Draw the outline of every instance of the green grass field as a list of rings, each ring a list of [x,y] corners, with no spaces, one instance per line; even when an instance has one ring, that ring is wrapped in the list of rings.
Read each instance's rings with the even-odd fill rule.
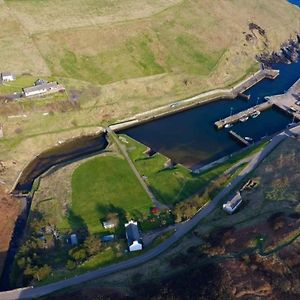
[[[88,161],[79,166],[75,171],[72,177],[72,203],[70,212],[68,218],[69,225],[74,229],[86,226],[90,233],[97,233],[104,230],[100,221],[103,217],[104,219],[109,212],[115,212],[128,219],[131,217],[135,218],[144,214],[147,214],[151,206],[151,202],[147,195],[132,172],[127,162],[119,157],[111,156],[96,158]]]
[[[248,149],[239,154],[235,155],[224,163],[211,168],[199,174],[194,174],[189,170],[183,166],[179,165],[171,169],[165,169],[164,164],[168,159],[163,154],[157,153],[151,157],[147,157],[145,153],[147,147],[140,143],[125,135],[120,135],[121,140],[126,147],[131,158],[141,175],[146,176],[146,180],[151,189],[157,197],[159,201],[168,205],[172,205],[185,199],[204,188],[209,182],[220,175],[240,160],[255,153],[265,146],[265,142],[253,148]]]

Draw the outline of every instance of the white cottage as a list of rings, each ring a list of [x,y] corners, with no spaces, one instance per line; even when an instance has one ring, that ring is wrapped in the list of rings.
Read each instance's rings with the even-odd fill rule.
[[[138,223],[131,220],[130,222],[125,224],[126,232],[126,236],[128,244],[128,247],[130,252],[135,251],[139,251],[143,249],[142,240],[140,236],[139,230],[137,224]]]
[[[57,92],[64,91],[64,87],[56,82],[49,82],[47,83],[41,83],[31,87],[23,88],[23,94],[27,97],[39,96],[45,94],[55,93]]]
[[[2,73],[1,74],[1,81],[4,82],[8,82],[13,81],[17,78],[14,77],[16,76],[9,72],[4,72]]]

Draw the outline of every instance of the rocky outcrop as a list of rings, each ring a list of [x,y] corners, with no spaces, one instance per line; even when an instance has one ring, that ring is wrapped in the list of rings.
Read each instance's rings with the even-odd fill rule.
[[[281,63],[289,64],[297,61],[299,56],[300,50],[300,34],[297,34],[296,38],[292,39],[292,38],[287,41],[281,45],[280,50],[276,52],[275,51],[269,52],[266,51],[256,56],[256,59],[266,67],[270,67],[272,64]]]

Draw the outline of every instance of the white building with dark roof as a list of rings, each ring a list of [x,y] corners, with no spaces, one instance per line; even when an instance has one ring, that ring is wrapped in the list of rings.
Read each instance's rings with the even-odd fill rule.
[[[8,72],[4,72],[2,73],[1,74],[1,81],[3,82],[7,82],[14,81],[16,79],[15,75],[11,74],[13,73]]]
[[[126,234],[127,241],[128,243],[128,247],[130,252],[135,251],[139,251],[143,249],[142,239],[141,238],[137,223],[131,220],[130,222],[125,224]]]
[[[231,214],[239,207],[242,202],[242,198],[240,192],[237,192],[235,196],[230,200],[227,202],[223,204],[223,210],[230,214]]]
[[[23,88],[23,92],[25,96],[25,97],[29,97],[38,96],[45,94],[53,93],[66,90],[64,88],[64,87],[56,82],[47,82],[49,83],[44,83],[38,84],[34,86],[26,88]]]

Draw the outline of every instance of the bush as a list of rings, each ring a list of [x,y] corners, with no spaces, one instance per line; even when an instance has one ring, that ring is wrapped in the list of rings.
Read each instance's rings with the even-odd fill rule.
[[[88,256],[87,253],[86,249],[81,247],[77,247],[77,248],[72,249],[69,251],[69,255],[78,263],[80,263],[84,261],[87,257]]]
[[[69,270],[74,270],[76,267],[76,263],[74,261],[70,260],[68,260],[66,264],[66,268]]]

